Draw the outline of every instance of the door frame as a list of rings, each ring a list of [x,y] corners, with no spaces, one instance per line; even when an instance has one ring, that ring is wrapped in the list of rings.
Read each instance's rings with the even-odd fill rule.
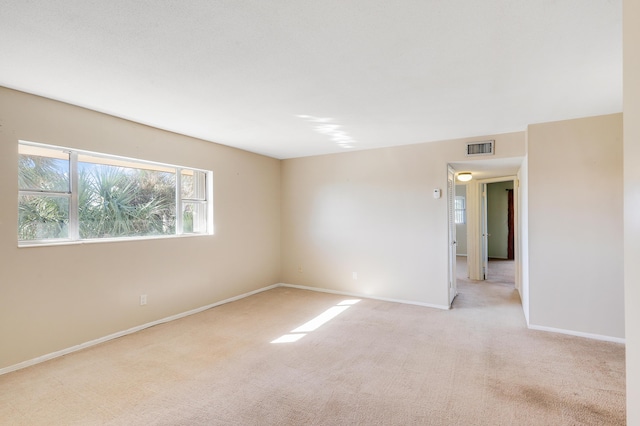
[[[505,176],[485,179],[480,179],[467,183],[467,203],[468,209],[467,216],[469,224],[467,234],[469,278],[475,280],[483,280],[483,264],[482,235],[483,229],[486,229],[486,217],[482,212],[483,204],[482,206],[483,189],[484,185],[491,183],[513,181],[514,213],[514,254],[516,268],[515,275],[515,281],[516,287],[519,291],[521,288],[519,269],[519,254],[518,252],[520,236],[518,230],[518,225],[520,217],[518,208],[518,204],[515,200],[519,200],[519,181],[516,175]]]
[[[448,234],[448,292],[449,306],[451,306],[457,294],[457,284],[456,280],[457,270],[457,264],[456,260],[457,252],[456,227],[455,220],[455,193],[456,171],[454,168],[447,164],[447,196]]]
[[[488,240],[490,235],[488,232],[488,183],[482,181],[480,189],[480,201],[481,205],[480,214],[481,219],[480,222],[480,264],[481,268],[479,280],[485,280],[487,279],[489,263],[488,246]]]

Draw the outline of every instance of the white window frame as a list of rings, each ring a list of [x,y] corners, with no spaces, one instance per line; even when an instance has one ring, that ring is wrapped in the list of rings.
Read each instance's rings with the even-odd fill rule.
[[[58,150],[69,153],[69,192],[56,191],[18,190],[18,198],[22,195],[47,195],[69,197],[69,211],[68,238],[58,238],[34,240],[18,240],[18,247],[92,243],[172,238],[183,237],[209,236],[214,234],[213,207],[213,171],[191,167],[185,167],[176,165],[83,150],[27,141],[19,140],[17,144],[22,145],[48,149]],[[176,194],[176,229],[175,234],[165,235],[133,236],[98,238],[80,238],[79,232],[78,177],[78,155],[84,155],[117,161],[134,163],[172,169],[175,174]],[[206,230],[202,232],[183,233],[182,206],[183,201],[205,205],[206,217]],[[182,198],[181,179],[183,169],[205,173],[205,199]]]

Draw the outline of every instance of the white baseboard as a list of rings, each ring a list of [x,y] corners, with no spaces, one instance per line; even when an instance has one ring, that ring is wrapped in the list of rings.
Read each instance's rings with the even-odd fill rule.
[[[282,283],[278,286],[320,292],[341,295],[352,297],[364,298],[397,303],[406,304],[439,309],[445,310],[449,310],[450,306],[432,304],[399,299],[386,298],[363,294],[339,291],[321,288],[297,285],[293,284]]]
[[[147,328],[178,319],[198,313],[217,306],[245,298],[249,296],[281,286],[281,284],[276,284],[265,287],[233,297],[201,307],[151,322],[93,340],[29,360],[0,369],[0,376],[24,368],[75,352],[114,339],[140,331]]]
[[[380,297],[356,293],[283,283],[278,283],[201,307],[154,321],[74,346],[0,369],[0,376],[11,372],[31,366],[62,356],[114,339],[140,331],[153,326],[165,323],[201,312],[217,306],[235,301],[269,290],[279,287],[285,287],[341,295],[351,297],[365,298],[383,301],[433,308],[444,310],[449,310],[450,306],[425,303],[406,300]],[[561,329],[534,325],[528,325],[529,329],[570,335],[598,340],[624,344],[626,339]]]
[[[603,341],[625,344],[625,339],[610,336],[587,333],[570,330],[561,329],[543,326],[533,325],[529,324],[527,328],[534,330],[563,334],[586,338]]]

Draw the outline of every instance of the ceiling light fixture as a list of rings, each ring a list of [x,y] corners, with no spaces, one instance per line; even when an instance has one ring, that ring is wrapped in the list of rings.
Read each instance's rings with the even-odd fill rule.
[[[457,178],[459,181],[463,182],[467,182],[471,180],[472,178],[472,174],[469,172],[461,172],[463,173],[458,173]]]

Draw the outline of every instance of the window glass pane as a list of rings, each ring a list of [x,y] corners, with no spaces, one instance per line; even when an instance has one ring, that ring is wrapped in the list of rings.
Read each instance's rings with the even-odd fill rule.
[[[83,162],[78,162],[79,187],[78,200],[80,238],[104,238],[158,235],[170,235],[175,233],[175,174],[163,171],[115,166]]]
[[[206,203],[194,202],[187,202],[183,202],[182,214],[183,222],[183,234],[196,233],[206,233]]]
[[[466,200],[464,196],[455,196],[455,224],[464,224],[466,221]]]
[[[18,239],[23,241],[68,238],[69,210],[69,197],[64,196],[44,195],[20,195],[18,207],[19,209],[18,222]]]
[[[53,239],[64,239],[71,241],[86,239],[139,237],[185,234],[207,234],[209,228],[207,222],[211,200],[207,200],[207,172],[105,154],[88,152],[21,141],[18,146],[19,180],[18,188],[19,214],[18,233],[20,242],[29,241],[31,245]],[[181,173],[182,188],[177,188],[177,171]],[[183,223],[182,229],[178,229],[178,222]]]
[[[19,149],[19,190],[26,190],[58,192],[69,192],[69,154],[58,150],[21,145]]]
[[[200,171],[190,170],[181,170],[182,192],[182,198],[198,200],[204,200],[206,196],[205,186],[206,182],[205,173]]]

